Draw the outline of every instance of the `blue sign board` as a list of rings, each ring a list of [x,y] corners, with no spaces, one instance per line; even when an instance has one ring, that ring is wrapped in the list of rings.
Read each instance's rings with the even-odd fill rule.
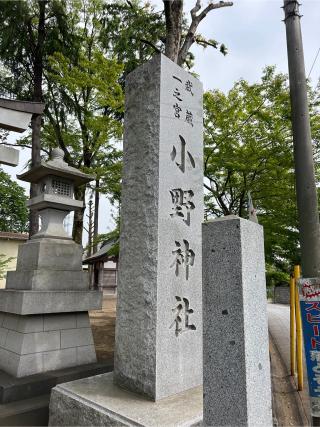
[[[305,355],[308,375],[309,391],[311,403],[311,411],[313,416],[320,417],[320,281],[317,279],[299,279],[299,291],[301,314],[304,339]]]

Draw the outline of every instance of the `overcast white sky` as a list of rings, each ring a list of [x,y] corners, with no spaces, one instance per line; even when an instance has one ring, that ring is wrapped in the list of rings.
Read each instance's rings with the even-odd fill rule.
[[[287,55],[286,50],[285,27],[283,20],[282,0],[234,0],[234,6],[212,11],[200,25],[199,32],[207,38],[212,38],[225,44],[229,50],[229,54],[225,57],[217,51],[209,48],[205,50],[198,47],[193,50],[196,55],[196,65],[194,71],[198,73],[206,91],[217,88],[223,91],[228,91],[238,79],[243,78],[252,82],[259,81],[264,66],[276,64],[278,70],[287,73]],[[300,0],[303,17],[301,22],[304,43],[306,70],[308,75],[320,45],[320,0]],[[113,228],[110,204],[105,198],[100,205],[100,222],[99,233],[105,233]],[[21,155],[21,161],[17,168],[4,167],[5,170],[13,176],[21,171],[30,155],[30,150],[22,150]],[[320,77],[320,54],[310,76],[315,85]],[[185,9],[187,13],[195,5],[195,0],[185,0]],[[153,1],[158,7],[162,7],[161,0]],[[203,5],[207,5],[208,1],[202,1]],[[86,241],[88,236],[84,236]]]

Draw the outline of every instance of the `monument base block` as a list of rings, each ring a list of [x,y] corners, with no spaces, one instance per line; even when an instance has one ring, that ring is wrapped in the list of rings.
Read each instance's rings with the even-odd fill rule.
[[[154,402],[146,399],[142,396],[132,393],[120,388],[113,383],[113,373],[108,373],[63,384],[56,386],[52,391],[50,403],[50,411],[49,426],[149,426],[198,426],[202,419],[202,387],[197,387],[176,395]]]

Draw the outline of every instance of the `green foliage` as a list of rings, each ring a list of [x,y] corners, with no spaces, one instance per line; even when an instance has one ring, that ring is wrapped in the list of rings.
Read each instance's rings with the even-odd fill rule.
[[[268,67],[264,70],[260,84],[250,84],[244,80],[238,81],[227,95],[217,90],[206,93],[204,98],[205,116],[205,186],[206,190],[205,199],[208,216],[217,216],[235,214],[247,218],[247,191],[251,193],[260,223],[264,226],[266,259],[267,263],[277,270],[288,272],[292,265],[299,261],[299,252],[294,174],[292,137],[290,115],[291,115],[287,75],[277,74],[274,67]],[[319,88],[314,93],[310,88],[311,110],[311,119],[316,161],[318,157],[320,117],[318,113]]]
[[[10,176],[0,169],[0,231],[13,232],[27,232],[28,228],[28,212],[26,205],[27,198],[25,194],[24,189],[15,182],[11,180]]]
[[[153,6],[148,2],[142,2],[138,0],[128,1],[121,0],[116,2],[105,2],[102,23],[102,28],[100,38],[101,43],[106,50],[114,52],[120,62],[124,64],[126,74],[148,60],[158,51],[164,51],[165,25],[164,16],[164,12],[156,12]]]
[[[4,254],[0,254],[0,279],[2,279],[5,277],[7,268],[10,261],[14,259],[14,257],[9,257],[7,258]]]
[[[283,283],[287,283],[288,285],[290,278],[290,274],[286,272],[280,270],[275,267],[274,265],[266,264],[266,281],[267,287],[273,287],[277,284]]]

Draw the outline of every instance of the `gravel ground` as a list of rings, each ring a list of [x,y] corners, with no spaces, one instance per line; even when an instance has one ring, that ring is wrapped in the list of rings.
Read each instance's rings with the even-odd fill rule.
[[[104,297],[103,302],[103,306],[102,310],[98,311],[90,311],[90,319],[97,356],[98,362],[103,362],[113,360],[114,350],[115,332],[116,310],[116,297],[108,295]]]

